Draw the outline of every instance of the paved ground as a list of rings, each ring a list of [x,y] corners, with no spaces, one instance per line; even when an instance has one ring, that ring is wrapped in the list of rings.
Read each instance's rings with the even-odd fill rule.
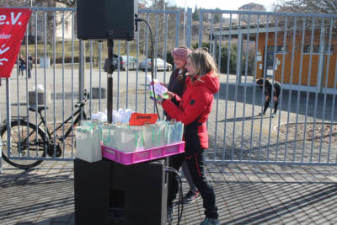
[[[237,165],[232,164],[223,166],[208,165],[207,173],[210,181],[215,189],[220,216],[221,224],[337,224],[337,176],[335,167],[286,167],[267,165],[263,166]],[[74,224],[74,215],[73,162],[60,162],[47,161],[35,169],[27,172],[16,169],[4,163],[3,171],[0,175],[0,225],[6,225],[14,224],[19,225],[52,225]],[[186,206],[184,210],[182,224],[187,225],[199,224],[203,218],[202,202],[199,200]],[[186,183],[184,182],[184,190],[186,191]]]
[[[229,86],[222,80],[222,87],[208,124],[211,140],[210,158],[218,157],[231,160],[254,160],[268,162],[276,161],[305,162],[336,163],[337,148],[333,141],[335,137],[335,132],[328,132],[332,135],[326,135],[324,130],[315,134],[322,138],[310,138],[309,134],[303,138],[290,130],[286,124],[307,120],[316,124],[318,129],[321,120],[335,123],[337,111],[333,109],[335,98],[325,98],[326,96],[311,96],[285,91],[283,97],[283,101],[280,105],[280,113],[275,118],[271,118],[268,113],[264,118],[255,116],[261,110],[260,106],[263,98],[259,89],[255,92],[252,87],[241,87]],[[266,165],[255,166],[234,164],[223,166],[208,164],[208,176],[215,189],[222,224],[337,224],[337,180],[336,167],[310,167]],[[3,162],[3,171],[0,175],[0,225],[11,224],[27,225],[32,224],[74,224],[73,162],[48,161],[33,170],[26,172],[11,167]],[[131,91],[133,83],[127,89],[121,80],[120,95],[115,93],[114,97],[120,97],[120,107],[128,107],[137,104],[141,112],[144,108],[142,92],[138,90],[138,95],[124,95]],[[203,219],[202,203],[200,200],[185,207],[182,224],[189,225],[199,224]],[[62,101],[55,98],[57,102],[55,106],[57,110],[50,109],[48,116],[53,120],[53,113],[62,110]],[[22,78],[19,84],[30,89],[34,84],[34,79],[29,80],[29,85]],[[14,78],[12,99],[16,99],[17,91],[17,84]],[[22,97],[21,102],[25,101],[25,90],[17,95]],[[4,99],[0,100],[0,108],[5,110]],[[47,88],[51,93],[54,87],[48,82]],[[61,90],[62,85],[58,83],[54,90]],[[12,115],[16,115],[17,110],[15,106],[12,111]],[[57,122],[61,119],[61,113],[57,113]],[[319,110],[326,100],[324,110]],[[96,75],[93,83],[99,83]],[[105,109],[105,99],[102,103],[102,108]],[[296,130],[304,131],[300,125]],[[6,111],[0,110],[1,115]],[[75,83],[74,90],[78,90]]]

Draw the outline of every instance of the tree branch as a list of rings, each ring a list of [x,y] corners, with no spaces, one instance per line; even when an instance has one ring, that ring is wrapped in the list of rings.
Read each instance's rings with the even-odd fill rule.
[[[76,0],[54,0],[57,2],[62,3],[68,6],[68,7],[72,7],[76,5]]]
[[[278,11],[299,12],[306,12],[317,13],[317,12],[321,13],[336,14],[337,12],[337,0],[287,0],[282,2],[282,3],[277,5]]]

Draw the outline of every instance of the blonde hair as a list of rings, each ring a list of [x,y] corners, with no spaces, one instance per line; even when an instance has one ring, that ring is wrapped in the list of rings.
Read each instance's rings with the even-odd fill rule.
[[[196,49],[187,57],[191,59],[191,62],[195,70],[195,75],[199,75],[200,77],[210,72],[213,72],[213,76],[218,76],[217,64],[216,64],[214,59],[208,52],[203,49]]]

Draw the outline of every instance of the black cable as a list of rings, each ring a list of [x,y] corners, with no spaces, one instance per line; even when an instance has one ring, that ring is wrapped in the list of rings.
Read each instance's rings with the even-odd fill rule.
[[[150,24],[145,20],[141,18],[136,18],[135,21],[137,23],[141,21],[145,23],[146,24],[148,28],[150,33],[151,47],[151,56],[152,54],[151,61],[151,75],[152,83],[154,83],[154,48],[153,35]],[[155,109],[156,109],[159,120],[160,120],[160,116],[157,104],[157,102],[154,87],[154,85],[152,85],[152,90],[154,95],[154,99]]]
[[[171,172],[176,174],[176,178],[178,182],[179,189],[178,206],[178,218],[177,225],[179,225],[182,217],[183,209],[183,193],[181,176],[180,176],[178,171],[175,169],[171,167],[166,167],[166,172]],[[154,83],[154,49],[153,34],[150,26],[148,22],[145,20],[141,18],[136,18],[135,21],[137,23],[141,21],[144,22],[147,26],[149,30],[150,34],[151,46],[151,55],[152,53],[151,62],[151,75],[152,83]],[[160,120],[159,109],[158,111],[157,101],[155,95],[154,85],[152,85],[152,90],[154,95],[154,99],[155,109],[156,109],[159,120]],[[180,208],[181,205],[181,210]]]
[[[183,192],[182,183],[181,176],[177,176],[176,178],[178,179],[180,185],[178,186],[180,186],[179,195],[178,212],[178,220],[177,224],[179,225],[182,217],[183,209]],[[181,206],[181,212],[179,209],[180,207],[179,206]]]
[[[176,178],[178,182],[179,195],[178,200],[178,218],[177,225],[179,225],[182,217],[183,209],[183,194],[182,183],[181,176],[180,176],[178,171],[175,169],[171,167],[166,167],[165,171],[167,172],[171,172],[175,174],[176,174]],[[181,206],[181,210],[180,208]]]

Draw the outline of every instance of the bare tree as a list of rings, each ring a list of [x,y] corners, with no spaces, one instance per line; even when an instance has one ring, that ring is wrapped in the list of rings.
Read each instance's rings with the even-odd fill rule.
[[[298,30],[297,34],[298,36],[302,35],[301,30],[303,29],[305,33],[304,42],[304,48],[309,50],[313,48],[312,52],[318,50],[322,40],[324,39],[326,44],[325,48],[330,52],[329,45],[329,37],[331,37],[331,48],[336,48],[337,44],[334,38],[337,34],[337,26],[336,19],[331,18],[317,17],[285,17],[279,17],[279,25],[283,27],[287,26],[287,29],[292,29],[296,25]],[[280,12],[305,13],[322,14],[337,14],[337,0],[284,0],[275,6],[275,11]],[[288,32],[288,35],[291,36],[293,32]],[[314,34],[313,39],[312,39],[311,34]],[[313,41],[313,46],[311,46],[311,41]],[[320,32],[324,31],[324,33]]]
[[[0,0],[0,6],[3,7],[23,7],[27,6],[28,7],[30,6],[30,2],[29,0],[19,1],[4,0]]]
[[[309,13],[309,12],[313,13],[317,13],[336,14],[337,12],[337,0],[283,0],[282,2],[276,5],[276,11],[291,12],[305,12]]]
[[[43,5],[49,7],[55,7],[56,3],[63,3],[61,4],[65,7],[74,7],[76,5],[76,1],[78,0],[32,0],[33,2],[33,6],[36,5]],[[31,0],[27,0],[29,1]]]
[[[337,0],[283,0],[283,1],[275,6],[275,11],[282,12],[289,12],[312,13],[333,14],[337,14]],[[323,20],[327,32],[330,24],[330,19],[319,18],[314,20],[316,20],[316,26],[320,26]],[[337,33],[337,28],[336,19],[335,21],[334,19],[332,32],[335,36]],[[312,27],[312,22],[307,21],[306,25],[307,29],[311,29]],[[292,25],[292,22],[288,24]]]
[[[3,7],[30,7],[32,3],[32,6],[39,6],[41,5],[49,7],[54,7],[55,5],[55,3],[61,3],[66,7],[74,7],[76,4],[76,0],[24,0],[20,1],[6,0],[0,0],[0,5]]]
[[[55,0],[55,2],[58,2],[63,4],[68,7],[74,7],[76,4],[76,0]]]

